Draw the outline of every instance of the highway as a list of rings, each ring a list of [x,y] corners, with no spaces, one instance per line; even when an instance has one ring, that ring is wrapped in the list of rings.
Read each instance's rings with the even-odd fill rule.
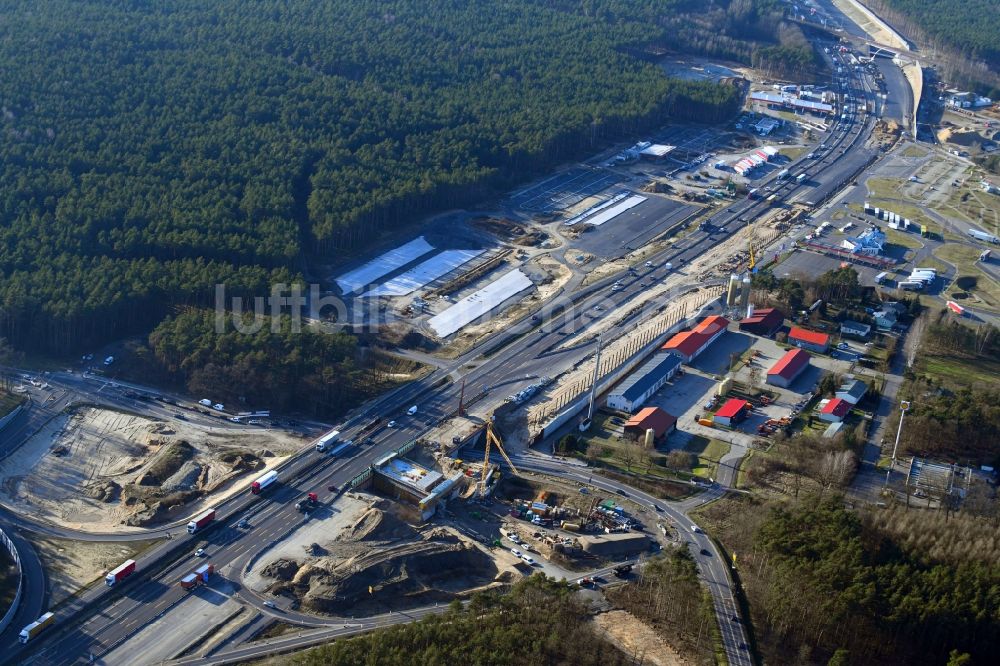
[[[630,301],[645,290],[644,282],[666,278],[665,262],[671,262],[675,272],[774,205],[767,200],[740,200],[710,217],[705,230],[694,230],[686,239],[650,258],[655,268],[612,276],[560,299],[571,306],[555,317],[545,308],[538,323],[527,317],[518,324],[481,342],[475,349],[419,380],[368,403],[340,428],[348,439],[375,416],[397,420],[399,428],[382,427],[367,438],[372,442],[334,458],[311,451],[311,445],[281,469],[281,483],[258,498],[244,492],[221,504],[216,525],[191,538],[180,524],[141,534],[87,536],[94,540],[147,538],[158,535],[170,537],[139,557],[137,573],[112,590],[99,586],[86,590],[58,611],[66,619],[28,646],[12,644],[10,630],[3,635],[4,663],[59,664],[84,663],[93,655],[99,659],[188,596],[176,585],[180,577],[200,561],[192,553],[203,544],[224,580],[240,592],[240,572],[253,557],[295,529],[304,519],[292,505],[307,492],[319,492],[322,507],[309,519],[317,519],[332,506],[345,484],[380,458],[416,438],[456,411],[462,378],[467,398],[504,384],[503,394],[511,393],[541,375],[553,376],[591,356],[594,343],[582,343],[560,351],[554,348],[582,333],[594,322],[623,311]],[[700,574],[711,592],[727,656],[732,664],[752,664],[743,623],[731,619],[739,616],[726,565],[712,540],[691,528],[684,512],[691,503],[680,508],[600,477],[590,483],[612,492],[620,490],[671,518],[689,539],[696,554],[705,548],[711,556],[695,555]],[[790,179],[765,184],[780,201],[808,200],[819,184],[838,190],[875,155],[863,145],[875,120],[870,115],[860,119],[853,114],[832,124],[822,156],[785,165],[793,174],[807,169],[810,181],[801,185]],[[527,470],[550,473],[581,481],[580,467],[527,455],[515,461]],[[80,388],[93,380],[74,373],[53,373],[49,380],[53,386]],[[34,524],[27,516],[0,515],[23,530],[52,531],[53,526]],[[332,619],[315,619],[331,633],[356,631],[378,625],[349,626]],[[869,95],[872,88],[863,73],[857,80],[856,94]],[[710,489],[699,502],[719,497],[723,489]],[[252,528],[241,531],[234,524],[247,516]],[[625,289],[612,293],[608,287],[619,278]],[[412,404],[420,406],[416,416],[406,416],[405,409]],[[700,287],[694,275],[681,289]],[[257,606],[251,595],[241,592],[241,599]],[[305,641],[305,637],[291,637],[286,641]]]

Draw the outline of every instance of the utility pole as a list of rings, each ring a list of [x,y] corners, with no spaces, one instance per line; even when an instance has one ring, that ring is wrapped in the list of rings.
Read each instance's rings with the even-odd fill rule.
[[[887,471],[886,479],[884,488],[888,486],[891,472],[896,462],[896,458],[898,446],[900,439],[905,413],[910,407],[910,401],[901,401],[900,406],[900,420],[893,449],[890,465]]]
[[[588,430],[591,424],[594,410],[594,406],[596,398],[596,392],[599,376],[602,346],[603,334],[598,336],[597,345],[597,350],[595,360],[595,366],[587,415],[586,419],[581,423],[580,428],[583,431]]]

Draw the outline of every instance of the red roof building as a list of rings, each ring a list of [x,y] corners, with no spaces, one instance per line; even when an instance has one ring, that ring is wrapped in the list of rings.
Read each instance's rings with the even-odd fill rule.
[[[768,370],[766,380],[768,384],[787,388],[809,365],[810,354],[802,349],[791,349]]]
[[[832,398],[822,408],[818,417],[824,421],[835,422],[842,421],[850,411],[852,405],[845,400],[838,398]]]
[[[691,330],[678,333],[665,343],[662,349],[673,352],[689,363],[695,358],[720,336],[725,333],[730,322],[724,317],[714,315],[705,318]]]
[[[739,322],[739,330],[764,337],[771,336],[781,327],[784,321],[784,314],[780,311],[774,308],[763,308],[765,309],[754,310],[752,314]]]
[[[797,327],[792,327],[787,338],[789,343],[798,347],[821,353],[828,351],[830,343],[830,335]]]
[[[644,437],[647,430],[652,429],[656,440],[660,440],[675,429],[677,418],[657,407],[646,407],[634,415],[625,423],[623,428],[626,436],[640,440]]]
[[[731,427],[735,425],[746,417],[749,407],[749,403],[745,400],[734,398],[727,401],[715,414],[713,419],[715,423]]]

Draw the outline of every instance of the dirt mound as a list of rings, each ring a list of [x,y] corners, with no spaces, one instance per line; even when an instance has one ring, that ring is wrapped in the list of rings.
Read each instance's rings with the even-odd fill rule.
[[[431,539],[416,543],[402,544],[346,560],[323,558],[297,572],[292,583],[305,608],[324,613],[340,614],[350,610],[358,613],[360,608],[369,607],[373,610],[386,603],[395,608],[426,602],[428,598],[443,600],[465,590],[492,582],[498,572],[492,560],[477,548],[454,537],[444,539],[439,533]]]
[[[279,559],[269,564],[262,569],[262,574],[268,577],[281,581],[291,581],[296,575],[300,568],[299,564],[293,560]]]
[[[299,544],[303,555],[293,554],[287,550],[257,572],[256,591],[290,595],[299,599],[304,609],[333,615],[383,612],[388,608],[398,609],[432,601],[445,602],[467,591],[496,583],[498,570],[491,557],[472,542],[448,528],[440,527],[419,531],[396,516],[391,502],[381,500],[363,508],[341,525],[337,534],[325,542],[317,532]]]
[[[367,511],[346,531],[338,536],[336,540],[346,542],[371,541],[396,541],[406,539],[411,539],[417,536],[417,531],[411,526],[400,519],[393,513],[387,510],[386,503],[380,503]]]

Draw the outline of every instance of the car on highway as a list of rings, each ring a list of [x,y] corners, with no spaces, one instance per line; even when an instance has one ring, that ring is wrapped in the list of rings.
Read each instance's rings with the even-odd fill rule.
[[[707,549],[703,547],[700,551],[700,554],[704,556],[711,556],[711,552]]]
[[[394,420],[390,420],[387,424],[387,427],[391,428],[395,428],[397,424],[398,423]]]
[[[407,414],[411,416],[416,414],[418,410],[418,406],[414,405],[407,410]]]
[[[628,497],[628,495],[624,490],[620,489],[616,489],[616,491],[615,492],[620,495],[626,497]]]
[[[272,601],[268,600],[263,602],[264,605],[268,607],[273,609],[277,609],[277,608],[276,604]]]
[[[337,486],[335,485],[330,485],[326,488],[331,492],[336,492],[337,490]]]
[[[695,533],[701,533],[701,529],[696,525],[691,524],[693,525],[690,526],[691,531]]]
[[[206,556],[206,552],[204,548],[198,548],[195,552],[195,556],[198,557],[204,557]]]
[[[237,523],[237,527],[243,529],[247,528],[249,527],[249,523],[248,519],[244,518]]]
[[[646,261],[644,265],[645,265],[646,268],[652,268],[654,267],[654,263],[651,261]]]
[[[523,554],[518,549],[514,548],[513,547],[510,551],[515,557],[522,558]]]

